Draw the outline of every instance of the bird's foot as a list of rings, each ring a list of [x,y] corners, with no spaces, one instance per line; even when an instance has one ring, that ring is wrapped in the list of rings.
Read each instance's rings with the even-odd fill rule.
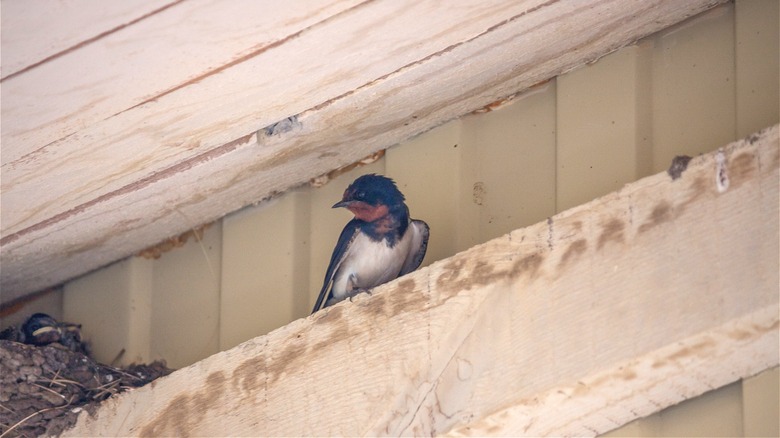
[[[359,288],[361,289],[354,289],[352,293],[351,293],[349,297],[349,301],[352,302],[354,297],[358,295],[363,293],[367,293],[369,296],[372,295],[371,289],[365,289]]]

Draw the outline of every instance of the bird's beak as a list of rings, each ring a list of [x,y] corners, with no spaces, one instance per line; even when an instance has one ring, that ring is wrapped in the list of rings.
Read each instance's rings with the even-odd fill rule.
[[[354,201],[347,200],[343,200],[333,205],[332,208],[338,208],[345,207],[345,208],[352,204]]]

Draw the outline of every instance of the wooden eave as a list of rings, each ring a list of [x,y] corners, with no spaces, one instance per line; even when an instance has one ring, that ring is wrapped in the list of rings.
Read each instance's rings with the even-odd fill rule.
[[[54,5],[46,1],[2,2],[2,204],[0,302],[6,302],[81,274],[297,185],[566,71],[723,2],[719,0],[664,1],[585,0],[577,1],[513,0],[438,2],[399,1],[315,0],[270,7],[251,0],[221,2],[135,0],[124,2],[93,2],[83,0]]]

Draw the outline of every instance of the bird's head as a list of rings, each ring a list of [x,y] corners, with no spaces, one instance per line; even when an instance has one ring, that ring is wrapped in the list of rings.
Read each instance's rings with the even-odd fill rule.
[[[384,176],[373,174],[368,174],[358,177],[345,191],[342,200],[334,205],[333,208],[344,207],[353,213],[357,219],[367,222],[372,222],[387,215],[390,210],[404,204],[404,197],[393,180]]]
[[[35,313],[23,324],[22,328],[25,338],[25,342],[29,344],[40,345],[45,345],[54,342],[58,342],[61,336],[61,332],[55,319],[48,315],[43,313]]]

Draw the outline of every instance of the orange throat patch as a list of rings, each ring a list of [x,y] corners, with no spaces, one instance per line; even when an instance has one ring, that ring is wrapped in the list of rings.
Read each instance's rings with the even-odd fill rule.
[[[352,212],[357,219],[367,222],[373,222],[387,215],[390,209],[385,205],[381,205],[373,206],[364,202],[356,202],[347,207],[350,212]]]

